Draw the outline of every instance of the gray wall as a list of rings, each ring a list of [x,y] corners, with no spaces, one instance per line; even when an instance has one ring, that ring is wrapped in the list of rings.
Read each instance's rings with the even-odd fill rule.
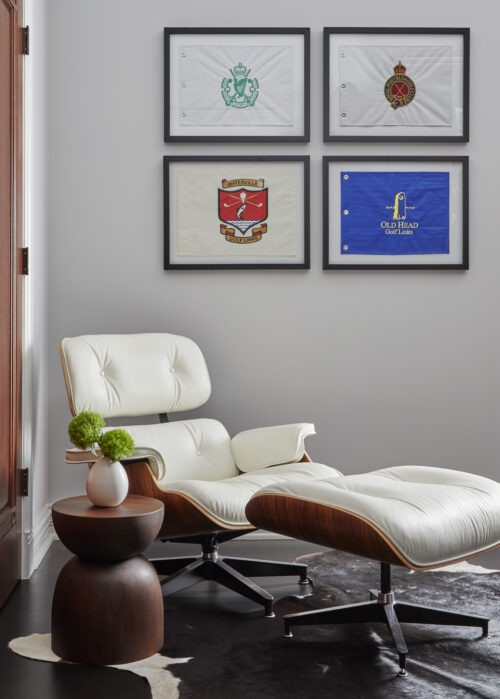
[[[49,499],[82,492],[86,469],[63,465],[69,414],[57,351],[58,338],[86,333],[165,331],[189,335],[202,346],[213,378],[213,396],[207,405],[194,414],[221,418],[232,434],[244,428],[306,420],[315,422],[319,436],[309,439],[309,451],[315,459],[352,473],[387,465],[414,463],[448,466],[497,477],[499,448],[499,320],[497,312],[500,247],[495,204],[498,197],[497,117],[500,110],[500,92],[490,86],[497,59],[499,8],[486,2],[422,0],[410,7],[387,0],[354,0],[344,3],[253,0],[252,6],[215,0],[187,0],[181,4],[163,0],[52,0],[50,4],[49,183],[49,425],[50,447]],[[322,26],[470,26],[472,31],[471,143],[466,145],[358,144],[324,145],[321,136]],[[312,30],[312,139],[308,145],[166,145],[163,141],[163,26],[310,26]],[[471,154],[471,269],[467,272],[395,271],[321,272],[321,154]],[[162,156],[167,153],[206,154],[311,154],[311,271],[162,271]]]

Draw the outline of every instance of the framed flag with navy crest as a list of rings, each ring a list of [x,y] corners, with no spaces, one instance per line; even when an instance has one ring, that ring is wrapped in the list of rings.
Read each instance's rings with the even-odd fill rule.
[[[438,156],[336,157],[324,156],[323,161],[323,227],[324,232],[323,269],[468,269],[468,156]]]
[[[309,156],[165,156],[164,164],[164,269],[309,269]]]
[[[324,141],[394,141],[467,142],[469,138],[469,60],[470,30],[465,28],[324,28]]]
[[[210,142],[277,141],[302,142],[309,141],[310,122],[309,115],[309,76],[310,32],[309,28],[165,28],[165,92],[164,135],[165,141],[190,142]]]

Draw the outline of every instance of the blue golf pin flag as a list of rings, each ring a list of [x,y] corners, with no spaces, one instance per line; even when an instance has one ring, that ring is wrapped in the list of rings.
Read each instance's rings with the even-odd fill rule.
[[[449,172],[421,172],[341,172],[341,255],[398,255],[449,254]]]

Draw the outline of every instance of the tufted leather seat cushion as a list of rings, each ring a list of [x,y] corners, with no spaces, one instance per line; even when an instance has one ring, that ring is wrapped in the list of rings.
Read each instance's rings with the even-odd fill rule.
[[[245,514],[245,507],[251,496],[262,488],[268,488],[279,483],[292,485],[295,481],[302,485],[305,480],[326,479],[333,479],[342,474],[331,467],[322,464],[306,462],[285,464],[252,471],[237,476],[216,481],[198,480],[178,480],[174,481],[166,480],[157,483],[158,487],[165,492],[178,493],[185,496],[202,508],[207,513],[223,523],[228,525],[237,526],[247,525],[251,526]]]
[[[395,548],[407,562],[416,568],[435,567],[474,555],[500,544],[500,484],[484,477],[459,471],[431,467],[407,465],[388,468],[364,474],[315,480],[281,482],[265,487],[254,495],[250,503],[262,496],[273,495],[288,501],[294,500],[323,505],[326,510],[335,509],[354,514],[373,525]],[[254,517],[250,517],[253,525],[265,526]]]

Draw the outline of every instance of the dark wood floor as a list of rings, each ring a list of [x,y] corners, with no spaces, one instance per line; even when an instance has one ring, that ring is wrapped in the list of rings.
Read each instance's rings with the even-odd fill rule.
[[[50,618],[53,589],[59,572],[71,555],[60,542],[55,542],[30,581],[21,581],[0,613],[0,697],[7,699],[104,699],[149,699],[150,691],[144,680],[132,673],[86,666],[72,666],[29,660],[16,655],[7,648],[8,642],[14,637],[50,632]],[[187,606],[205,608],[212,608],[216,621],[218,608],[245,611],[259,609],[257,605],[212,582],[204,582],[168,598],[168,606],[180,609]],[[231,555],[267,559],[291,561],[301,554],[321,550],[321,547],[291,540],[250,540],[231,541],[223,545],[222,552]],[[197,555],[197,546],[182,544],[166,544],[156,543],[146,553],[151,556]],[[258,581],[277,598],[298,590],[297,586],[287,578],[262,579]],[[189,656],[189,649],[185,648],[184,656]]]
[[[48,633],[50,629],[50,616],[53,587],[60,569],[72,555],[58,542],[53,544],[45,559],[29,581],[21,581],[0,613],[0,697],[7,699],[104,699],[148,699],[151,695],[148,687],[142,678],[122,671],[85,666],[73,666],[34,661],[17,656],[6,647],[11,638],[37,633]],[[213,610],[215,623],[218,608],[246,611],[260,607],[211,582],[205,582],[168,598],[167,607],[181,609],[187,606]],[[230,555],[290,561],[302,554],[321,550],[321,547],[292,540],[242,540],[226,543],[222,551]],[[295,584],[285,577],[258,581],[277,598],[298,590]],[[152,556],[173,555],[190,555],[197,550],[192,546],[177,544],[155,544],[147,553]],[[500,549],[495,552],[479,557],[471,562],[500,570]],[[183,655],[189,656],[190,650],[186,648]]]

